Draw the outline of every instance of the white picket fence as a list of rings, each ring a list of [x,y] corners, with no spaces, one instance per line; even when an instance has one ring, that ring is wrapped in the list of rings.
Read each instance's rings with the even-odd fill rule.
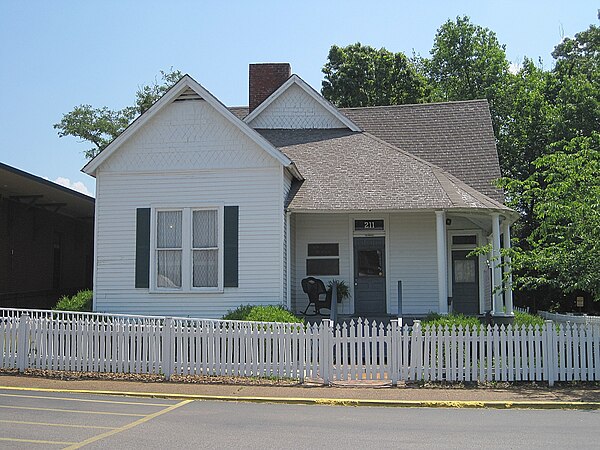
[[[546,311],[538,311],[538,315],[542,317],[547,320],[550,320],[561,323],[586,324],[593,324],[600,325],[600,316],[579,315],[551,313]]]
[[[127,373],[161,374],[168,378],[174,375],[208,375],[316,379],[326,383],[344,380],[385,380],[394,384],[400,381],[548,381],[600,381],[600,326],[586,324],[554,324],[548,320],[542,328],[526,327],[425,328],[417,320],[411,328],[395,320],[385,325],[359,320],[334,326],[329,320],[310,325],[82,313],[54,312],[35,310],[0,309],[0,367],[5,368]]]

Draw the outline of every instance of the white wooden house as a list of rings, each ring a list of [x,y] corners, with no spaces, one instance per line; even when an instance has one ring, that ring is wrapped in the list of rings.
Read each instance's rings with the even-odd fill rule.
[[[500,174],[488,106],[486,100],[386,107],[337,109],[296,75],[291,75],[289,64],[257,64],[250,67],[250,107],[228,108],[187,74],[157,102],[82,170],[96,178],[94,307],[98,311],[216,318],[242,304],[282,304],[295,311],[303,311],[309,301],[299,282],[306,277],[343,280],[350,286],[351,296],[340,304],[339,313],[350,316],[421,316],[431,312],[446,313],[450,310],[476,315],[491,311],[497,316],[512,315],[512,295],[509,283],[503,284],[499,246],[510,246],[509,229],[517,214],[503,205],[503,196],[491,184]],[[466,257],[472,249],[491,242],[492,255]]]

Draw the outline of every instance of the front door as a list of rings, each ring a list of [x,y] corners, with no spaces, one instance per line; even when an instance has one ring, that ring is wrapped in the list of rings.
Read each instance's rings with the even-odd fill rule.
[[[385,271],[385,237],[354,237],[354,294],[355,314],[364,317],[366,317],[386,314],[386,294]]]
[[[453,296],[452,298],[453,312],[468,315],[475,315],[479,314],[479,278],[478,261],[477,256],[467,257],[471,250],[452,250],[452,290]]]

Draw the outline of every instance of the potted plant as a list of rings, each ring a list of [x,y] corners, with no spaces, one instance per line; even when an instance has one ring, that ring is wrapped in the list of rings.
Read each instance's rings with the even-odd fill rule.
[[[344,280],[339,280],[333,279],[328,282],[327,294],[331,297],[334,283],[337,283],[337,300],[339,304],[345,299],[350,297],[350,291],[348,286]]]

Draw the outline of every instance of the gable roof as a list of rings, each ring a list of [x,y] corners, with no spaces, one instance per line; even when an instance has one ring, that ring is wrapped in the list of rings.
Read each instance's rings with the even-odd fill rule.
[[[293,74],[289,79],[243,119],[246,124],[252,125],[252,121],[256,119],[261,113],[265,111],[287,91],[293,86],[297,86],[322,107],[333,117],[339,121],[343,127],[346,127],[352,131],[361,131],[359,127],[350,119],[342,113],[296,74]]]
[[[504,200],[502,192],[493,185],[493,181],[499,179],[501,175],[489,108],[487,100],[472,100],[438,103],[352,108],[342,108],[341,111],[355,122],[364,130],[403,150],[432,163],[446,170],[475,189],[500,202]]]
[[[259,130],[263,135],[296,163],[305,176],[305,181],[296,185],[288,200],[288,209],[299,211],[322,211],[436,209],[451,209],[462,210],[485,209],[512,214],[511,209],[479,192],[442,169],[365,132],[360,133],[337,129],[321,130]]]
[[[94,176],[98,167],[107,159],[137,131],[165,107],[181,95],[190,96],[189,88],[198,95],[231,123],[284,166],[298,179],[302,179],[293,162],[274,147],[258,133],[239,119],[223,104],[190,76],[186,74],[143,114],[135,120],[116,138],[110,144],[83,167],[82,171],[90,175]]]

